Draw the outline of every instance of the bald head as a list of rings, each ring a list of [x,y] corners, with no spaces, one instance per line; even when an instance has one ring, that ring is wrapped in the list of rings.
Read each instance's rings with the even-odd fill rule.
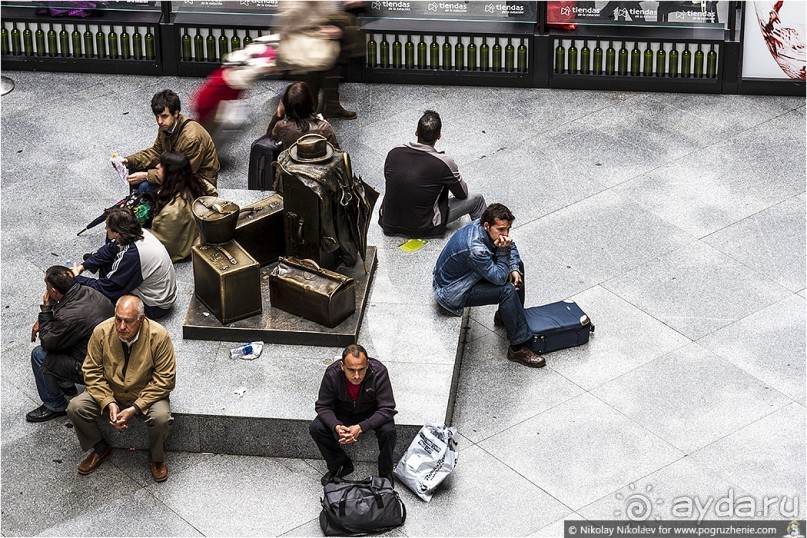
[[[125,295],[118,299],[115,310],[115,327],[120,338],[125,341],[129,342],[136,337],[139,332],[142,322],[145,317],[144,312],[144,305],[141,299],[132,295]]]

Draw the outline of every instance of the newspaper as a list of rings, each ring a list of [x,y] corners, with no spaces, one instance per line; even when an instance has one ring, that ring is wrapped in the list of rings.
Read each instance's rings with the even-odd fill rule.
[[[123,183],[128,184],[127,177],[129,173],[127,166],[123,162],[124,158],[117,153],[113,153],[111,160],[113,167],[119,176]]]

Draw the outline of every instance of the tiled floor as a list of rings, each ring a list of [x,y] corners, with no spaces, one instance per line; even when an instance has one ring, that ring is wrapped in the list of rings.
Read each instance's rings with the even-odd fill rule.
[[[411,139],[420,113],[430,107],[441,113],[445,127],[438,147],[454,157],[472,189],[509,206],[517,216],[513,233],[527,265],[527,303],[534,305],[573,297],[598,326],[589,345],[547,355],[548,368],[535,371],[506,361],[504,333],[492,327],[492,308],[474,308],[454,414],[463,449],[457,469],[428,505],[400,487],[409,512],[406,525],[392,535],[562,535],[562,519],[624,518],[625,498],[637,492],[653,500],[654,516],[670,519],[673,500],[683,496],[700,499],[751,496],[758,504],[777,496],[774,512],[758,516],[782,519],[805,513],[805,98],[344,84],[343,102],[360,113],[356,122],[334,121],[337,135],[363,178],[383,190],[383,161],[389,147]],[[186,100],[199,79],[13,72],[16,90],[2,98],[2,406],[2,535],[317,535],[322,461],[185,453],[169,453],[170,480],[160,485],[151,482],[143,451],[116,450],[111,460],[89,477],[77,477],[75,467],[83,455],[64,419],[36,425],[25,423],[23,414],[39,404],[30,371],[30,329],[41,293],[41,269],[88,250],[96,240],[74,236],[122,187],[113,181],[107,155],[133,151],[151,142],[155,132],[147,102],[154,91],[170,86]],[[396,327],[436,315],[429,294],[431,266],[444,240],[436,240],[412,255],[384,248],[380,266],[412,267],[402,276],[380,270],[371,293],[379,311],[366,331],[379,358],[404,345],[413,356],[409,386],[430,375],[415,342],[399,339]],[[261,134],[280,81],[263,81],[249,95],[254,126],[231,144],[219,186],[244,189],[249,142]],[[373,224],[369,243],[395,247]],[[356,476],[373,472],[373,466],[360,463]]]

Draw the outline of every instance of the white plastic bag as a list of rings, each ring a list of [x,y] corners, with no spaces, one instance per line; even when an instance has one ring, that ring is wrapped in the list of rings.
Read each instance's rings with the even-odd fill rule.
[[[458,460],[457,443],[455,439],[457,429],[443,425],[425,424],[421,429],[403,456],[394,469],[394,475],[424,501],[430,501],[436,488],[453,470]]]

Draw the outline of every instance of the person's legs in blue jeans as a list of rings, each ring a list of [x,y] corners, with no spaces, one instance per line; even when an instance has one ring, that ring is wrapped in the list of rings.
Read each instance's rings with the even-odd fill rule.
[[[528,326],[524,312],[523,302],[524,290],[523,282],[519,291],[510,283],[499,286],[486,281],[480,281],[470,289],[464,306],[477,306],[499,304],[499,312],[505,327],[510,345],[517,348],[531,340],[533,335]]]
[[[41,346],[36,346],[31,353],[31,359],[32,367],[39,396],[45,406],[52,411],[63,411],[67,408],[68,402],[62,389],[59,384],[58,379],[46,372],[41,371],[44,363],[47,353]]]
[[[150,183],[147,181],[143,181],[136,186],[135,190],[142,193],[156,193],[159,189],[160,185]]]

